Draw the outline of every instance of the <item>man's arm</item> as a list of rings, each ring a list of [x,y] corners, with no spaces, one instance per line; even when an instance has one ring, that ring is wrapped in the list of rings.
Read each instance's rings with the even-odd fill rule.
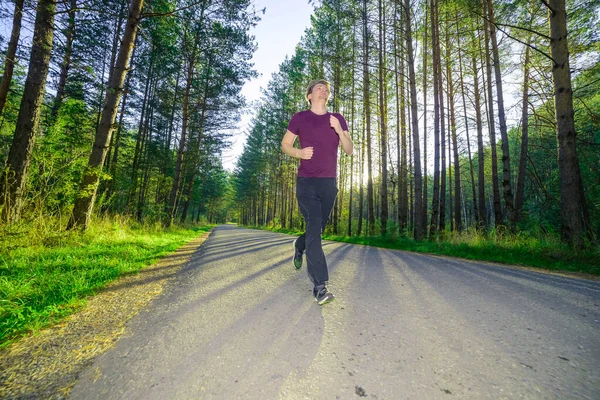
[[[336,116],[332,115],[330,117],[330,125],[334,130],[338,134],[343,151],[348,155],[352,155],[354,146],[351,138],[348,131],[343,129],[339,120]]]
[[[302,149],[298,149],[293,146],[295,141],[297,137],[294,133],[289,130],[288,129],[282,140],[281,148],[284,153],[290,156],[307,160],[312,158],[313,152],[313,147],[307,147]]]
[[[353,142],[350,136],[348,131],[342,131],[342,134],[338,133],[343,151],[348,155],[352,155],[354,147]]]

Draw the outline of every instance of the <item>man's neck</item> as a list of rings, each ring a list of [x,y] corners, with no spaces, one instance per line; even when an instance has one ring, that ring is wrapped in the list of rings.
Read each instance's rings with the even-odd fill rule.
[[[314,113],[319,115],[323,115],[327,113],[327,108],[326,103],[320,103],[314,102],[311,106],[311,111]]]

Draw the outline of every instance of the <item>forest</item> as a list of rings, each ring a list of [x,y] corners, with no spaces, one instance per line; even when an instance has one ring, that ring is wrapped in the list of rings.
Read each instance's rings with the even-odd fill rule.
[[[246,104],[240,90],[244,83],[256,74],[249,61],[256,46],[248,30],[260,19],[251,1],[204,1],[44,0],[34,1],[15,0],[12,10],[4,9],[3,23],[12,20],[11,37],[1,38],[5,54],[0,96],[0,154],[4,164],[0,182],[0,210],[3,224],[13,226],[53,215],[57,229],[90,227],[93,215],[124,215],[138,221],[158,221],[167,226],[175,222],[200,219],[223,220],[222,210],[229,179],[220,162],[220,152],[226,145]],[[19,36],[30,33],[29,44]]]
[[[384,237],[436,241],[465,236],[484,238],[553,238],[576,248],[596,247],[600,225],[600,151],[600,69],[599,2],[576,1],[510,1],[434,0],[428,1],[343,0],[321,2],[294,54],[284,60],[271,80],[253,120],[248,139],[233,178],[240,221],[247,225],[302,230],[303,221],[295,200],[295,175],[298,161],[280,152],[280,140],[293,113],[308,108],[305,98],[306,79],[323,77],[333,84],[330,110],[344,114],[356,147],[353,157],[340,154],[338,173],[338,195],[327,232],[338,237]]]
[[[309,80],[322,77],[332,82],[331,110],[345,115],[356,147],[355,155],[339,157],[338,178],[339,192],[328,232],[349,237],[376,236],[435,241],[452,234],[551,236],[577,248],[595,246],[600,230],[600,70],[599,3],[579,0],[480,1],[468,0],[395,1],[377,0],[315,0],[311,23],[292,55],[282,61],[258,104],[247,104],[240,89],[257,75],[250,60],[257,46],[250,32],[266,11],[250,0],[16,0],[3,3],[0,48],[4,51],[0,87],[0,218],[3,232],[42,224],[55,231],[86,230],[96,218],[122,216],[141,223],[157,223],[166,227],[176,223],[229,223],[300,230],[304,225],[294,196],[297,162],[281,152],[280,143],[291,115],[307,107],[303,93]],[[248,135],[234,172],[223,169],[222,155],[234,135]],[[239,132],[242,113],[254,115],[247,132]]]

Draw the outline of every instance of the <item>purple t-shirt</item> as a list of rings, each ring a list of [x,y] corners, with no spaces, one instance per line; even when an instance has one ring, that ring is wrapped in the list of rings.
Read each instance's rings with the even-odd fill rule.
[[[306,110],[294,114],[288,125],[288,130],[298,136],[301,148],[309,147],[313,147],[313,157],[309,160],[301,159],[298,174],[299,177],[311,177],[332,178],[336,178],[338,148],[339,144],[339,136],[330,125],[330,116],[333,115],[339,119],[342,130],[347,131],[348,129],[347,123],[341,114],[337,113],[327,113],[323,115],[316,114],[310,110]]]

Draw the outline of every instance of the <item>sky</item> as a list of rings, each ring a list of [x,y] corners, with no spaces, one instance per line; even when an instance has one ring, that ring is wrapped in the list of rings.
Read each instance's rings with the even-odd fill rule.
[[[261,98],[261,87],[266,88],[273,72],[277,72],[280,64],[284,61],[285,57],[293,55],[296,46],[299,42],[306,28],[310,26],[310,16],[313,10],[313,6],[308,4],[308,0],[255,0],[255,6],[258,11],[266,7],[266,11],[257,25],[250,33],[254,36],[258,47],[254,54],[252,61],[254,68],[261,76],[246,83],[241,92],[246,97],[248,104]],[[231,148],[223,152],[223,167],[230,171],[234,170],[236,161],[242,151],[246,139],[246,135],[252,115],[245,115],[239,123],[238,134],[231,138],[232,144]]]

